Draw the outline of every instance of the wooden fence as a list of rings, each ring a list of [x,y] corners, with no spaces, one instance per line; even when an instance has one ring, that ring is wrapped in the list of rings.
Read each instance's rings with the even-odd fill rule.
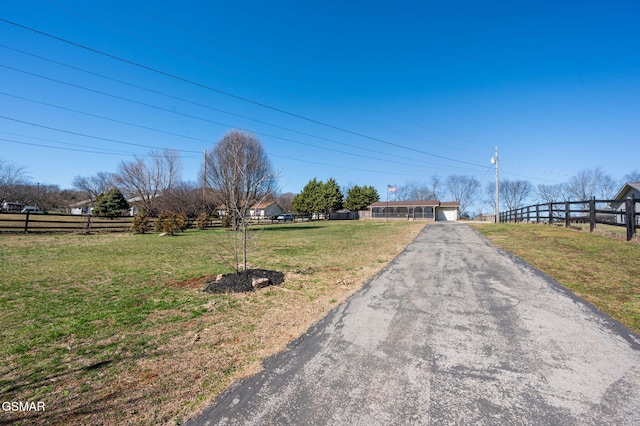
[[[0,212],[0,233],[33,233],[74,232],[79,233],[102,232],[129,232],[134,218],[130,216],[117,217],[112,219],[90,215],[56,214]],[[252,225],[301,222],[310,220],[305,216],[297,215],[285,220],[280,220],[269,218],[256,218],[249,220]],[[209,219],[206,224],[206,228],[222,227],[222,219]],[[188,219],[186,228],[196,228],[196,223],[195,219]],[[155,218],[151,218],[151,226],[153,230]]]
[[[90,215],[54,214],[29,213],[0,212],[0,232],[5,233],[14,233],[19,232],[26,233],[71,232],[83,233],[98,232],[129,232],[134,218],[129,216],[116,217],[112,219]],[[195,227],[195,221],[188,221],[188,227]],[[216,225],[212,220],[207,226],[214,226]],[[153,228],[153,217],[151,220]]]
[[[501,212],[499,219],[500,223],[517,222],[530,222],[554,224],[560,223],[568,227],[573,223],[589,223],[590,233],[595,230],[597,224],[603,224],[622,227],[626,227],[626,237],[629,242],[636,234],[636,229],[640,228],[640,214],[638,206],[640,202],[633,197],[625,200],[601,200],[573,201],[550,203],[527,206],[513,210]]]

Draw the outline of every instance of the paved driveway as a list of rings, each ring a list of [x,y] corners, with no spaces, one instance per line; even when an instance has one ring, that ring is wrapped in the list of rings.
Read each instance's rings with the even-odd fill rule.
[[[414,424],[452,425],[469,424],[489,425],[640,424],[640,337],[571,295],[552,280],[491,244],[465,224],[433,224],[428,227],[385,269],[364,288],[290,345],[289,349],[265,361],[265,371],[232,387],[201,415],[187,424],[391,425]]]

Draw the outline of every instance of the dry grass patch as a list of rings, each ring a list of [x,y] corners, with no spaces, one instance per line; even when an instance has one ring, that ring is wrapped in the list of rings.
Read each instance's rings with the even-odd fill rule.
[[[254,292],[212,295],[200,291],[216,273],[230,272],[219,262],[211,233],[227,231],[191,231],[172,238],[159,238],[155,235],[36,235],[20,236],[4,235],[0,253],[0,307],[3,311],[0,330],[2,365],[0,369],[0,391],[5,401],[45,401],[46,413],[3,413],[2,421],[19,424],[177,424],[201,409],[233,381],[259,371],[263,358],[278,352],[355,291],[383,267],[416,236],[424,224],[412,222],[385,223],[363,222],[316,222],[263,228],[254,248],[250,266],[285,272],[286,283]]]

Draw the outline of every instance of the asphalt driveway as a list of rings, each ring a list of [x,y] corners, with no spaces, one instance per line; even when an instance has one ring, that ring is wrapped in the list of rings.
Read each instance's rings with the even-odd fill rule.
[[[569,293],[550,278],[496,247],[465,224],[431,224],[387,267],[366,286],[289,346],[288,350],[265,361],[265,371],[230,388],[200,416],[187,422],[191,425],[226,424],[259,425],[380,425],[421,424],[446,425],[474,424],[597,425],[640,425],[640,337]]]

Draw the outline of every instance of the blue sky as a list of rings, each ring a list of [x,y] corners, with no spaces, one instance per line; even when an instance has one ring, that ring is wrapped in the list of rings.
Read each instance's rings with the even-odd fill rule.
[[[563,183],[582,169],[599,167],[617,179],[639,167],[640,101],[640,3],[634,1],[442,2],[428,1],[365,2],[235,1],[136,1],[0,0],[0,158],[25,167],[32,181],[70,187],[73,176],[116,170],[119,163],[155,149],[175,149],[181,151],[184,180],[196,180],[203,155],[229,129],[238,128],[257,133],[281,176],[281,192],[298,192],[311,179],[335,178],[340,185],[374,185],[384,199],[387,184],[399,185],[457,174],[475,176],[484,185],[495,177],[490,161],[495,146],[499,147],[502,178],[530,180],[534,184]]]

